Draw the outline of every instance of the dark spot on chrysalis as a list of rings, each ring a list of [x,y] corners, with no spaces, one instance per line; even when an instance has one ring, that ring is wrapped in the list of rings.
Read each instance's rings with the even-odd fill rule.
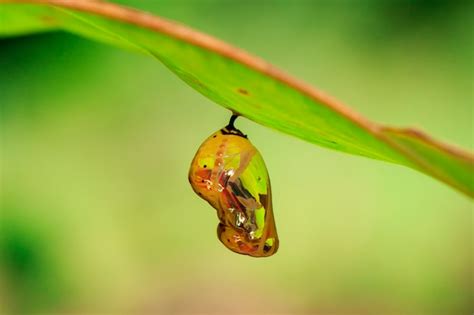
[[[207,165],[203,165],[203,168],[207,168]]]
[[[265,207],[267,206],[267,194],[259,194],[260,203]]]
[[[267,244],[264,244],[264,249],[263,247],[264,252],[268,252],[271,248],[272,247]]]
[[[216,138],[217,136],[218,135],[214,135],[213,138]]]
[[[239,179],[238,178],[236,182],[228,182],[232,192],[235,196],[239,196],[245,198],[245,199],[249,199],[253,198],[251,193],[243,186],[241,180]]]

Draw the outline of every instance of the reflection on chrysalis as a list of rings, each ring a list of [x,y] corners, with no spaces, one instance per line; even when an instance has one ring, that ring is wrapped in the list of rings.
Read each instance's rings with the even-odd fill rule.
[[[267,170],[261,155],[242,132],[234,127],[234,122],[237,116],[233,115],[228,125],[210,136],[199,148],[191,164],[189,175],[189,180],[194,191],[216,209],[220,222],[217,229],[217,233],[220,240],[225,246],[236,253],[258,257],[265,257],[273,255],[278,249],[279,243],[273,214],[270,181]]]

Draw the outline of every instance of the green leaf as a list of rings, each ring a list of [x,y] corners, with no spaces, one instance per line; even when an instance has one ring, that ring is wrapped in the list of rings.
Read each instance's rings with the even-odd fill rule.
[[[343,105],[312,87],[287,75],[266,62],[228,44],[179,24],[145,13],[104,2],[81,0],[30,0],[26,1],[0,0],[0,36],[4,37],[53,30],[62,30],[154,57],[159,60],[189,85],[212,100],[228,109],[263,125],[331,149],[404,165],[425,173],[446,183],[474,198],[474,155],[434,140],[418,131],[410,129],[400,129],[379,125],[364,118]]]

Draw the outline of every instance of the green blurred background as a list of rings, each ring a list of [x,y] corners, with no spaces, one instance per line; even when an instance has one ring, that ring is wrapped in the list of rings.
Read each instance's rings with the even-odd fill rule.
[[[1,173],[0,240],[0,314],[40,313],[45,314],[418,314],[469,314],[473,312],[472,201],[449,187],[411,169],[327,150],[263,127],[241,118],[237,123],[264,155],[272,180],[274,209],[281,243],[279,252],[271,258],[257,259],[234,254],[218,242],[216,235],[217,218],[214,210],[192,192],[187,180],[187,169],[195,152],[205,137],[226,124],[230,113],[191,89],[157,61],[63,33],[51,33],[0,41]],[[396,125],[421,127],[440,139],[473,149],[473,5],[467,1],[317,1],[313,2],[147,1],[119,1],[178,21],[225,40],[262,57],[290,73],[331,94],[373,120]]]

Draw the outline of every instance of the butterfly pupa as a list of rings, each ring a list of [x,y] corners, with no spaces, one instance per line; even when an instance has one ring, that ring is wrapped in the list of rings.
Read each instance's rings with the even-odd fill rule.
[[[261,155],[244,134],[234,127],[234,121],[238,116],[233,114],[228,125],[214,133],[202,143],[192,161],[189,173],[189,180],[194,191],[216,209],[219,220],[217,231],[218,238],[227,248],[237,253],[257,257],[265,257],[273,255],[277,252],[279,244],[273,213],[270,180],[265,164]]]

